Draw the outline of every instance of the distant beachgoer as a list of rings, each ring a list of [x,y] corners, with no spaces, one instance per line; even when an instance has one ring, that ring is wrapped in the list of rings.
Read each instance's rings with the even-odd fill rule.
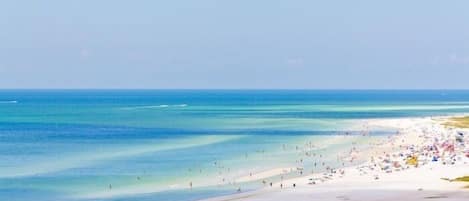
[[[273,185],[273,183],[271,181],[270,184],[271,188]]]
[[[280,184],[280,186],[283,190],[283,184]]]
[[[190,184],[189,183],[190,186],[191,191],[193,187],[193,183],[191,181]]]
[[[294,182],[293,185],[294,189],[296,186],[296,184]]]

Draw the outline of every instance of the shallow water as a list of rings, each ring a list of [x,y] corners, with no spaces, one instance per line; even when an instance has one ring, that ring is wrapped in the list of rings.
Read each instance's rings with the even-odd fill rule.
[[[191,200],[232,193],[241,186],[244,191],[261,187],[261,181],[230,184],[235,179],[248,174],[280,167],[304,166],[305,173],[321,171],[325,166],[314,167],[314,163],[325,163],[329,166],[340,166],[336,155],[345,153],[355,146],[366,148],[369,142],[396,132],[390,128],[370,128],[372,137],[361,137],[363,119],[378,118],[410,117],[451,114],[469,112],[469,91],[291,91],[271,90],[253,91],[231,90],[73,90],[2,90],[0,94],[0,200],[129,200]],[[318,155],[314,157],[304,157],[300,153],[307,149]],[[266,179],[270,181],[279,180],[279,176]],[[350,137],[343,137],[344,132],[349,132]],[[189,182],[193,182],[193,189],[189,190]],[[298,176],[293,173],[284,177]]]

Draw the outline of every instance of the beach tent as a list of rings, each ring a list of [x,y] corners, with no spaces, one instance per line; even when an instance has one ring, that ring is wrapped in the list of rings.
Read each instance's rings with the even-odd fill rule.
[[[417,166],[418,164],[418,158],[417,156],[413,156],[411,157],[406,160],[406,164],[408,165]]]

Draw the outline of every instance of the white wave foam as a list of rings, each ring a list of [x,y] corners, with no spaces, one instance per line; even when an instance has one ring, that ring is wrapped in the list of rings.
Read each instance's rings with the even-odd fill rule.
[[[0,104],[15,104],[19,102],[15,100],[11,100],[9,101],[0,101]]]
[[[394,105],[391,105],[387,106],[349,106],[351,107],[344,106],[340,106],[328,108],[323,109],[323,110],[330,111],[391,111],[395,110],[397,111],[414,110],[440,110],[461,109],[469,109],[469,105],[410,105],[406,106]]]
[[[144,106],[128,107],[123,108],[121,109],[126,109],[130,110],[135,109],[153,109],[160,108],[177,107],[186,107],[189,105],[185,104],[181,104],[171,105],[163,104],[161,105],[148,105]]]

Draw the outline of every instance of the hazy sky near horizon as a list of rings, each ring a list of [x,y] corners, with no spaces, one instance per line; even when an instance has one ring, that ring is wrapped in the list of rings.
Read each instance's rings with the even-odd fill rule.
[[[211,0],[169,1],[138,0],[134,1],[104,0],[90,0],[70,1],[56,0],[28,1],[17,0],[0,2],[0,88],[326,88],[403,88],[469,88],[469,0],[443,1],[422,0],[410,1],[377,1],[373,0],[351,1],[244,0],[230,1]]]

